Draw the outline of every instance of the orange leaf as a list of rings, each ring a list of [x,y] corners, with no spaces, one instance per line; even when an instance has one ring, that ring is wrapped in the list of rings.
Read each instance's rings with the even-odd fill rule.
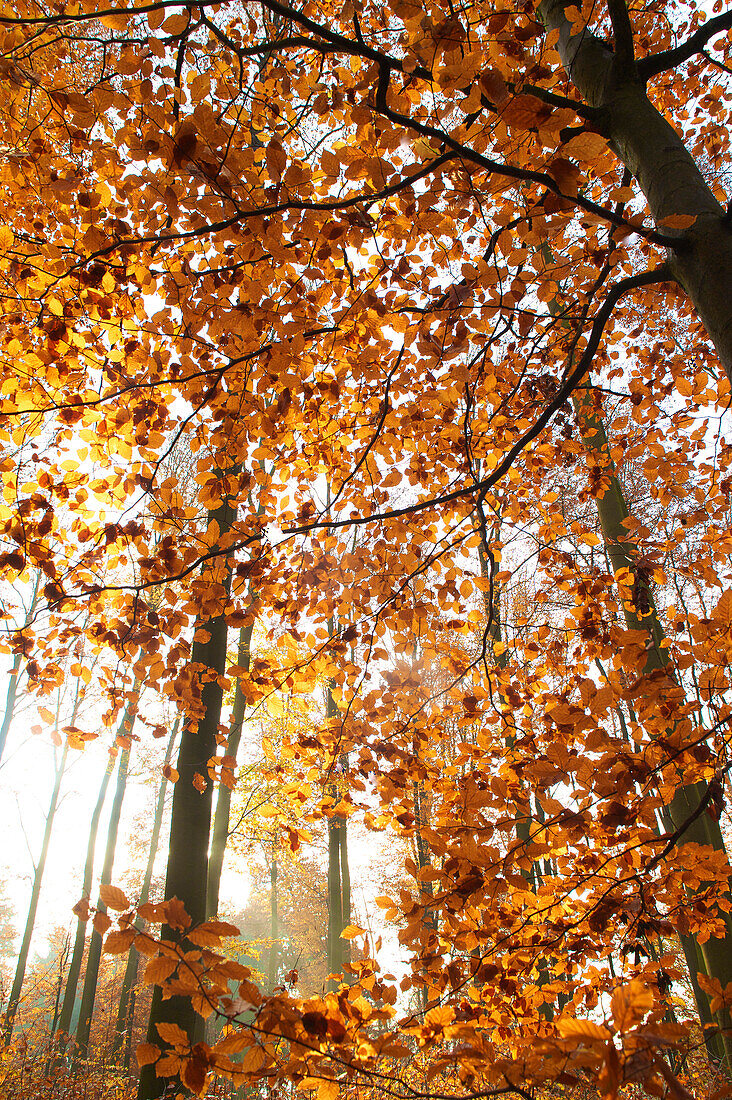
[[[124,911],[130,908],[130,903],[123,891],[115,886],[105,884],[100,885],[99,894],[102,902],[110,909],[114,911]]]
[[[611,1011],[616,1029],[623,1034],[639,1023],[653,1006],[653,994],[650,989],[646,988],[640,980],[634,979],[625,986],[614,991],[611,1000]]]
[[[104,950],[105,954],[121,954],[126,952],[131,945],[137,932],[133,929],[126,929],[121,931],[114,931],[109,933],[106,938],[104,944]]]
[[[340,938],[348,940],[352,940],[361,935],[365,935],[365,930],[355,925],[349,925],[344,928],[340,934]]]
[[[162,1040],[169,1045],[186,1049],[190,1046],[188,1037],[186,1033],[179,1025],[168,1022],[160,1022],[156,1024],[156,1028]]]
[[[160,1048],[153,1044],[149,1043],[142,1043],[137,1047],[136,1054],[138,1065],[141,1068],[146,1065],[154,1063],[161,1054]]]
[[[105,912],[97,911],[92,920],[93,927],[100,935],[104,935],[111,926],[112,922],[109,916]]]
[[[567,1018],[558,1021],[558,1028],[563,1038],[575,1038],[579,1041],[584,1040],[591,1042],[607,1042],[611,1036],[610,1031],[605,1027],[597,1024],[592,1021]]]
[[[144,973],[143,980],[144,984],[161,984],[176,970],[178,960],[163,956],[154,956],[147,964]]]
[[[191,923],[191,919],[187,913],[183,904],[178,898],[174,897],[164,902],[162,907],[164,911],[166,922],[173,930],[184,931],[190,927]]]

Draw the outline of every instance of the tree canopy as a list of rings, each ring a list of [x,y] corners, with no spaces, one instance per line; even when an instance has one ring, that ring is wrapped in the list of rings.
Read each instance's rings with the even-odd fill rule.
[[[401,990],[420,1007],[397,1014],[395,986],[379,977],[369,944],[353,953],[349,984],[312,1003],[258,989],[238,963],[212,957],[227,928],[149,901],[140,915],[180,934],[194,977],[193,1010],[230,1019],[232,1034],[212,1046],[168,1021],[140,1059],[203,1095],[209,1070],[241,1080],[306,1080],[327,1100],[353,1080],[396,1096],[520,1092],[534,1081],[594,1079],[606,1097],[633,1079],[655,1094],[682,1087],[658,1051],[684,1041],[667,996],[680,964],[669,944],[682,937],[710,1052],[732,1068],[732,904],[724,839],[732,625],[729,401],[732,366],[732,228],[728,205],[732,13],[690,2],[429,2],[179,3],[22,3],[1,7],[0,276],[2,567],[8,583],[6,652],[40,698],[94,657],[110,730],[143,684],[173,701],[197,741],[175,778],[198,798],[232,768],[225,725],[210,708],[237,685],[247,707],[275,712],[286,694],[306,712],[319,691],[331,700],[320,719],[284,732],[279,775],[293,805],[313,799],[313,816],[392,830],[413,846],[409,886],[381,900],[410,962]],[[131,927],[125,895],[106,894],[103,904],[124,914],[113,949],[160,950],[150,975],[178,996],[187,989],[168,946]],[[227,634],[261,624],[270,642],[251,658],[226,654]],[[100,732],[73,724],[65,730],[73,748]],[[164,733],[142,714],[136,728],[141,737]],[[299,847],[298,824],[287,823],[286,843]]]

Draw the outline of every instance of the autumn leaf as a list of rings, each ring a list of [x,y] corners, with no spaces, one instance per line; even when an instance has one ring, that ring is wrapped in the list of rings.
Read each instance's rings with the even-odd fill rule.
[[[84,922],[88,921],[91,915],[90,900],[87,896],[81,899],[73,906],[72,911],[79,919],[79,920]]]
[[[189,1045],[188,1037],[183,1029],[174,1023],[164,1022],[159,1022],[156,1026],[158,1033],[163,1041],[172,1046],[182,1049],[188,1049]]]
[[[174,897],[164,902],[161,907],[167,924],[173,929],[181,931],[187,930],[191,924],[191,919],[185,909],[183,902],[179,899]]]
[[[563,1018],[558,1023],[558,1029],[563,1038],[572,1038],[581,1041],[606,1043],[612,1035],[608,1029],[589,1020],[584,1020],[569,1018]]]
[[[122,890],[117,887],[107,884],[102,884],[99,888],[99,893],[101,901],[110,909],[116,911],[124,911],[130,909],[130,902]]]
[[[256,1073],[266,1065],[266,1057],[264,1052],[260,1046],[251,1046],[239,1064],[242,1071],[246,1073],[252,1074]]]
[[[146,1065],[154,1063],[161,1054],[160,1048],[151,1043],[143,1043],[138,1045],[136,1052],[137,1061],[140,1068]]]
[[[177,960],[163,956],[155,956],[150,959],[145,968],[143,979],[144,984],[155,984],[160,985],[176,970],[177,964]]]
[[[365,934],[365,930],[355,925],[350,924],[343,929],[340,934],[341,939],[351,940]]]
[[[639,1023],[653,1006],[654,1000],[652,991],[644,986],[640,980],[634,979],[626,985],[615,990],[611,999],[611,1011],[615,1028],[622,1034],[628,1031]]]
[[[104,950],[105,954],[119,954],[126,953],[135,939],[136,933],[135,929],[126,929],[119,931],[111,931],[106,937],[104,943]]]
[[[101,911],[97,911],[92,918],[92,923],[94,928],[100,935],[104,935],[111,926],[112,922],[108,915]]]

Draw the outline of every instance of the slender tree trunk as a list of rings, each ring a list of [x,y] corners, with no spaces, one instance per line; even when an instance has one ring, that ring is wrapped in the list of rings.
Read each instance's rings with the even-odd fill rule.
[[[118,1009],[112,1055],[114,1059],[118,1059],[127,1035],[125,1067],[129,1069],[129,1032],[132,1026],[134,1011],[134,991],[137,979],[140,955],[136,948],[132,946],[129,953],[123,979]],[[148,901],[162,823],[168,779],[162,773],[158,792],[146,865],[138,905],[145,905]],[[181,720],[177,716],[170,735],[163,763],[163,769],[170,763]]]
[[[329,975],[342,974],[346,959],[345,942],[340,935],[348,922],[344,918],[344,893],[341,872],[344,858],[347,866],[347,851],[342,856],[342,847],[345,843],[347,825],[345,816],[339,814],[328,818],[328,874],[327,878],[328,900],[327,971]],[[329,686],[326,696],[326,709],[329,718],[334,718],[339,714]],[[330,793],[336,803],[340,797],[336,781],[330,784]],[[330,988],[336,988],[335,979],[329,979]],[[348,905],[350,909],[350,880]]]
[[[342,823],[339,847],[340,853],[340,870],[342,897],[342,919],[345,928],[351,923],[351,893],[350,870],[348,856],[347,823],[344,816]],[[344,961],[348,961],[350,954],[350,941],[342,941],[344,945]]]
[[[69,1037],[78,984],[85,947],[85,923],[79,920],[76,931],[71,960],[65,986],[61,1010],[58,1020],[59,1045],[58,1058],[62,1057]],[[100,819],[115,761],[114,756],[110,753],[99,790],[97,799],[91,818],[83,876],[81,898],[89,898],[91,893],[97,834]]]
[[[421,871],[431,866],[430,850],[422,832],[428,822],[428,814],[425,804],[424,784],[420,781],[413,781],[413,803],[415,822],[415,841],[418,869]],[[435,936],[437,929],[437,915],[431,904],[434,894],[433,882],[431,880],[423,881],[419,877],[418,888],[426,899],[424,911],[423,926],[425,930],[425,948],[430,936]],[[429,998],[427,983],[418,985],[417,994],[420,1011],[425,1014]],[[413,743],[413,751],[416,756],[417,748],[416,739]]]
[[[203,683],[201,696],[202,714],[195,730],[188,726],[183,729],[177,765],[179,777],[174,787],[165,898],[178,897],[195,926],[206,919],[209,835],[211,826],[213,786],[208,774],[208,763],[215,754],[222,706],[223,692],[220,680],[225,671],[227,652],[227,629],[224,605],[229,591],[231,576],[228,564],[223,564],[224,574],[219,581],[222,591],[222,611],[218,616],[197,624],[197,629],[209,636],[207,641],[194,641],[191,663],[215,677]],[[164,1047],[157,1029],[158,1023],[174,1023],[184,1030],[193,1044],[203,1035],[203,1022],[187,997],[175,996],[163,1000],[161,987],[155,986],[148,1026],[148,1042]],[[166,1079],[157,1076],[154,1065],[147,1065],[141,1071],[137,1100],[151,1100],[162,1095],[166,1087]],[[226,499],[208,518],[219,526],[220,538],[226,535],[236,517],[236,507]],[[162,937],[175,940],[174,932],[163,926]],[[197,775],[204,779],[203,790],[199,790]]]
[[[273,850],[270,865],[270,935],[271,945],[269,954],[267,979],[269,992],[273,993],[276,981],[278,965],[278,947],[279,931],[278,908],[278,867],[276,849],[273,841]]]
[[[644,82],[653,75],[653,57],[635,62],[626,49],[615,50],[584,28],[575,34],[565,11],[574,0],[542,0],[538,11],[548,30],[559,31],[558,50],[565,68],[584,102],[599,110],[598,122],[616,154],[637,180],[647,200],[653,219],[669,237],[678,237],[679,245],[669,251],[668,261],[673,276],[689,295],[729,377],[732,381],[732,311],[730,307],[730,287],[732,283],[732,226],[680,136],[649,100]],[[663,228],[663,220],[678,215],[695,218],[694,224],[687,230]]]
[[[340,827],[334,819],[329,819],[328,824],[328,875],[327,879],[328,895],[328,929],[327,970],[329,975],[341,974],[342,970],[340,934],[344,927],[342,913],[342,898],[340,876]]]
[[[208,872],[206,910],[208,919],[215,919],[218,913],[220,884],[228,836],[232,791],[221,783],[218,790],[212,833]],[[239,680],[237,677],[230,729],[226,751],[227,755],[236,762],[238,754],[246,710],[246,699]],[[237,664],[246,671],[249,671],[251,656],[251,641],[253,630],[253,623],[240,630]]]
[[[34,873],[32,890],[20,952],[18,958],[3,1029],[3,1041],[6,1046],[11,1042],[31,944],[51,836],[59,798],[60,789],[68,758],[68,741],[65,741],[60,760],[57,765],[54,784],[47,813],[39,860]]]
[[[91,1026],[94,1009],[102,947],[102,935],[93,928],[90,941],[78,1023],[76,1033],[76,1050],[74,1056],[75,1064],[88,1056]],[[101,883],[106,885],[111,884],[120,819],[125,793],[129,762],[129,749],[124,749],[120,757],[115,795],[111,811],[104,861],[101,876]],[[106,908],[100,896],[97,903],[97,911],[106,913]],[[134,721],[134,712],[128,712],[130,732]]]
[[[668,668],[668,656],[664,635],[648,580],[638,568],[637,551],[624,522],[629,516],[628,506],[611,458],[608,442],[592,388],[588,385],[575,393],[573,400],[584,443],[590,455],[597,460],[610,487],[596,500],[598,513],[609,558],[616,576],[626,570],[634,579],[632,600],[622,599],[624,618],[629,629],[642,631],[649,636],[648,654],[643,672],[646,676]],[[719,821],[704,812],[691,819],[706,791],[706,783],[685,784],[683,772],[679,769],[678,786],[665,815],[675,830],[683,828],[678,844],[697,843],[727,855]],[[708,975],[719,980],[723,988],[732,980],[732,917],[724,912],[725,934],[720,940],[714,937],[697,945]],[[728,1072],[732,1072],[732,1020],[727,1010],[721,1009],[714,1015],[720,1032]],[[700,1019],[704,1022],[709,1010],[704,998],[698,1004]],[[688,960],[693,967],[693,953],[682,943]],[[698,984],[693,975],[692,984],[696,992]]]
[[[9,676],[3,720],[0,726],[0,761],[3,756],[8,734],[13,717],[16,704],[21,661],[21,653],[19,649],[15,654]],[[41,571],[37,570],[31,602],[26,615],[22,630],[29,625],[34,614],[37,602],[41,575]]]

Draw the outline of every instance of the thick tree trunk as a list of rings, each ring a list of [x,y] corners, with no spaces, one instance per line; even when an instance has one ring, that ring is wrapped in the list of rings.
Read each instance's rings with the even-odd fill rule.
[[[90,942],[81,1001],[80,1013],[76,1033],[76,1050],[74,1056],[75,1063],[88,1057],[90,1033],[95,1001],[102,948],[102,936],[97,930],[93,929]],[[111,811],[103,866],[101,874],[101,883],[107,885],[111,884],[120,819],[125,794],[129,762],[129,749],[124,749],[120,757],[115,795]],[[131,732],[135,715],[128,710],[128,731]],[[106,908],[100,896],[97,903],[97,911],[106,913]]]
[[[668,668],[668,652],[664,645],[665,638],[649,584],[637,571],[637,550],[623,521],[629,517],[629,509],[611,457],[609,445],[591,386],[585,386],[574,393],[573,400],[583,440],[588,452],[598,463],[610,485],[596,503],[607,552],[615,575],[626,570],[636,579],[634,601],[622,600],[624,617],[629,629],[645,632],[649,638],[648,656],[643,671],[645,676]],[[716,851],[727,854],[719,822],[705,811],[690,821],[706,791],[705,783],[685,784],[683,771],[679,770],[677,789],[664,815],[674,830],[684,828],[678,844],[694,843],[711,847]],[[712,938],[697,946],[708,975],[717,978],[724,988],[732,979],[732,916],[724,913],[726,931],[722,939]],[[732,1020],[727,1010],[720,1010],[715,1016],[720,1032],[728,1072],[732,1072]],[[691,974],[694,952],[682,941],[685,954],[690,963],[690,973],[695,995],[699,988],[695,973]],[[709,1008],[705,996],[697,1000],[701,1023],[709,1019]],[[713,1050],[719,1054],[719,1043],[712,1037]]]
[[[732,227],[681,138],[648,98],[643,80],[643,62],[636,64],[621,51],[613,52],[608,45],[585,29],[575,35],[565,12],[572,0],[542,0],[538,11],[548,30],[559,31],[558,49],[565,68],[584,102],[599,109],[598,123],[618,157],[636,179],[647,200],[652,217],[666,235],[679,238],[679,245],[669,251],[668,261],[674,277],[687,292],[716,349],[728,377],[732,380],[732,309],[729,302],[732,283]],[[688,230],[663,227],[664,218],[682,215],[697,219]]]
[[[68,756],[68,742],[65,742],[60,759],[57,765],[54,784],[47,814],[39,859],[34,874],[32,890],[25,926],[3,1028],[3,1041],[6,1046],[11,1042],[31,944],[52,830],[57,809],[61,784],[65,770]]]
[[[223,693],[220,679],[225,671],[227,652],[227,629],[225,611],[221,614],[197,625],[197,630],[208,634],[208,641],[193,641],[192,663],[214,678],[203,681],[201,696],[202,714],[195,730],[187,727],[183,729],[177,765],[178,779],[174,787],[165,898],[177,897],[183,904],[194,925],[205,921],[207,912],[208,851],[212,812],[213,786],[208,774],[208,763],[216,752]],[[164,1047],[157,1029],[157,1023],[174,1023],[184,1030],[193,1044],[203,1036],[203,1022],[187,997],[175,996],[163,1000],[161,987],[155,986],[148,1027],[148,1042]],[[157,1075],[154,1064],[142,1067],[137,1100],[151,1100],[162,1095],[166,1088],[166,1079]],[[211,521],[217,523],[221,538],[229,531],[237,510],[227,499],[210,516]],[[221,582],[224,596],[228,595],[231,576],[226,564]],[[161,937],[176,941],[176,935],[164,925]],[[201,782],[197,775],[203,778],[203,790],[197,789]]]
[[[58,1058],[62,1057],[68,1041],[85,946],[85,923],[79,920],[77,926],[71,960],[64,990],[63,1000],[58,1021],[59,1045]],[[96,803],[91,817],[83,875],[81,898],[90,898],[93,877],[93,871],[97,834],[100,819],[115,761],[114,757],[110,753],[101,784]]]
[[[228,836],[232,791],[221,783],[218,790],[212,833],[208,872],[206,910],[208,919],[215,919],[218,913],[220,884]],[[246,710],[246,700],[239,678],[237,680],[231,719],[231,723],[226,752],[233,760],[237,759]],[[253,623],[240,630],[237,664],[245,670],[249,671],[251,656],[251,641],[253,630]]]
[[[140,954],[133,945],[130,950],[123,978],[117,1017],[113,1049],[113,1058],[117,1059],[121,1053],[126,1033],[128,1038],[132,1024],[134,1007],[134,989],[138,973]],[[159,786],[148,852],[148,856],[138,903],[142,905],[148,902],[152,877],[162,823],[168,781],[163,773]],[[168,743],[163,764],[163,769],[170,763],[180,724],[179,716],[175,721]],[[130,1043],[125,1044],[126,1056],[126,1068],[129,1068]]]

